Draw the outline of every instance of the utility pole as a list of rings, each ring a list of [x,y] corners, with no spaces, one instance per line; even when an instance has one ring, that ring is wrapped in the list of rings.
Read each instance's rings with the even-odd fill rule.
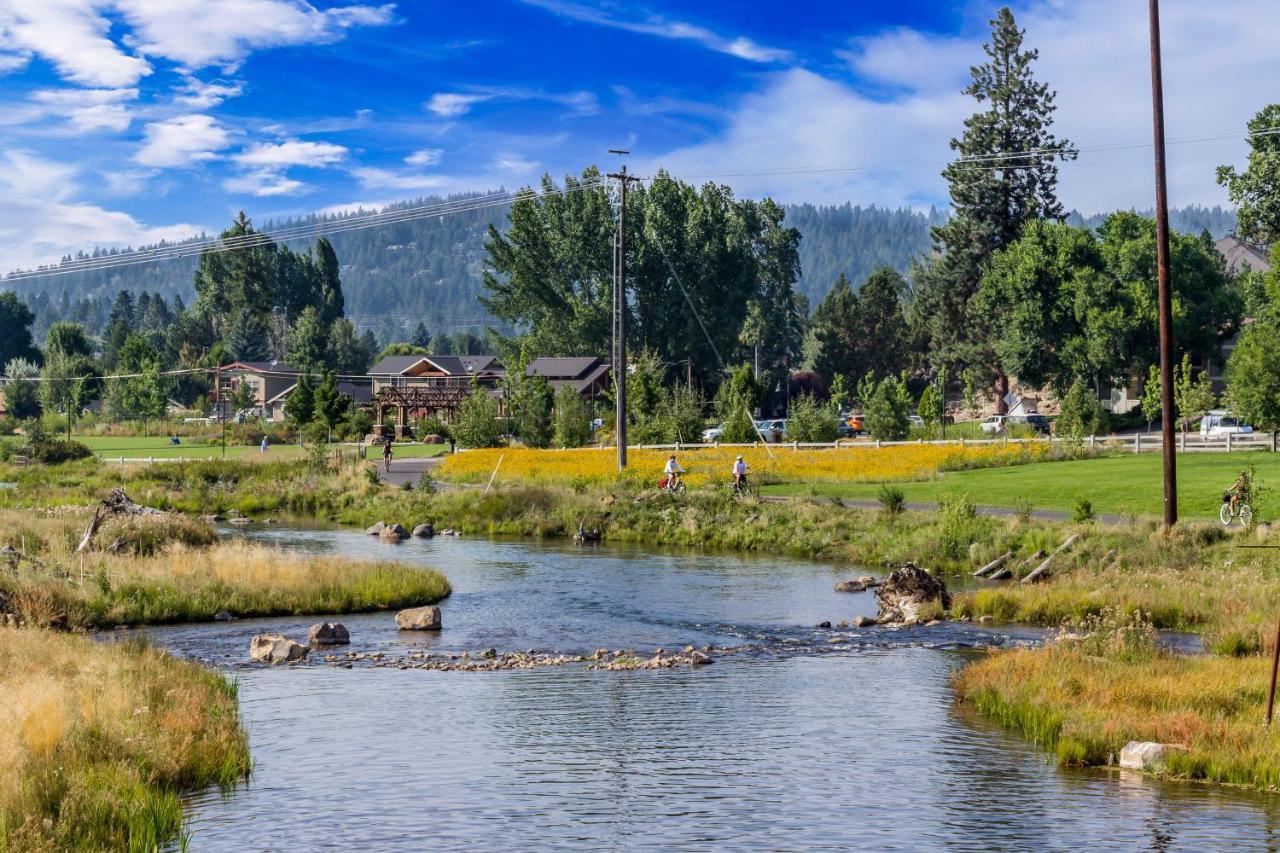
[[[626,198],[628,184],[639,179],[628,173],[624,163],[618,173],[610,173],[606,176],[620,182],[620,200],[615,248],[615,276],[613,292],[614,326],[614,377],[616,402],[615,425],[618,469],[623,471],[627,466],[626,336],[627,323],[625,218]],[[622,156],[630,153],[626,150],[610,149],[609,153]]]
[[[1172,316],[1168,211],[1165,154],[1163,94],[1159,12],[1159,0],[1149,0],[1150,38],[1155,180],[1155,200],[1159,333],[1159,349],[1162,414],[1164,499],[1163,522],[1166,532],[1177,522],[1177,494],[1175,445]]]

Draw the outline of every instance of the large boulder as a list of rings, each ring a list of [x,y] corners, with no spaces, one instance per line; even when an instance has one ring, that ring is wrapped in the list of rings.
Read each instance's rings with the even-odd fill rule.
[[[298,643],[282,635],[276,634],[264,634],[255,636],[251,639],[250,652],[251,659],[257,662],[276,664],[305,659],[309,651],[309,647]]]
[[[376,536],[381,534],[386,527],[385,522],[379,521],[366,529],[365,534]]]
[[[408,538],[409,534],[402,525],[394,522],[393,524],[384,526],[379,533],[379,536],[384,539],[398,541]]]
[[[415,526],[412,531],[412,535],[415,537],[432,538],[435,534],[434,526],[430,523],[423,523]]]
[[[342,645],[350,643],[349,631],[344,625],[327,622],[313,624],[309,629],[308,638],[309,646],[328,645]]]
[[[834,591],[845,593],[856,593],[865,591],[867,588],[866,584],[860,580],[846,580],[835,583]]]
[[[442,629],[442,620],[440,608],[435,606],[424,606],[400,611],[396,614],[395,619],[397,625],[400,630],[424,630],[437,631]]]
[[[1134,741],[1126,744],[1121,750],[1119,758],[1119,766],[1123,768],[1141,770],[1154,770],[1165,763],[1167,750],[1174,747],[1154,742],[1140,742]]]
[[[883,623],[918,621],[920,608],[937,601],[945,609],[950,609],[951,599],[945,584],[940,578],[909,562],[890,573],[876,589],[880,616],[879,621]]]

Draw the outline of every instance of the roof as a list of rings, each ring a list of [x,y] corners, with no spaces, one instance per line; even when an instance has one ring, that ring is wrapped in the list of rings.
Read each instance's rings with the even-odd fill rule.
[[[564,378],[547,377],[547,383],[552,389],[557,391],[562,387],[568,386],[580,394],[596,383],[600,382],[608,384],[611,371],[611,366],[596,359],[592,359],[598,364],[578,377]]]
[[[284,362],[273,360],[271,361],[238,361],[222,366],[222,370],[241,369],[252,372],[297,375],[302,371]]]
[[[1246,266],[1257,272],[1270,272],[1271,264],[1267,255],[1262,249],[1245,242],[1234,236],[1229,235],[1215,242],[1215,246],[1225,259],[1228,272],[1233,273],[1239,272]]]
[[[542,376],[550,380],[559,380],[580,379],[593,370],[602,362],[598,357],[541,357],[532,361],[526,368],[526,375],[533,376]]]
[[[410,355],[408,356],[389,356],[382,359],[369,370],[370,375],[399,375],[425,360],[450,376],[469,376],[487,372],[501,372],[502,366],[495,355],[472,355],[464,356],[442,355]]]
[[[337,387],[340,393],[350,396],[356,405],[364,405],[370,403],[372,399],[372,390],[371,383],[354,380],[341,380],[337,382]],[[297,386],[296,382],[265,402],[265,405],[270,405],[286,399],[293,393]]]

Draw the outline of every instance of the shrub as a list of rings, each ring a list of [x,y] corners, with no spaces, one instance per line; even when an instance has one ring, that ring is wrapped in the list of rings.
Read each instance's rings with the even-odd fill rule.
[[[1091,503],[1087,497],[1081,496],[1077,498],[1072,511],[1072,520],[1078,523],[1092,520],[1095,515]]]
[[[435,415],[418,420],[415,425],[415,433],[420,440],[429,435],[438,435],[446,439],[453,438],[453,433],[449,425]]]
[[[1016,516],[1019,522],[1024,525],[1030,522],[1034,511],[1034,507],[1032,502],[1029,498],[1023,497],[1018,497],[1014,503],[1014,507]]]
[[[944,495],[939,502],[939,529],[940,549],[945,555],[954,559],[960,558],[973,540],[975,535],[974,522],[976,515],[976,507],[969,495],[964,493]]]
[[[837,418],[828,406],[820,403],[811,395],[806,394],[793,399],[789,410],[786,431],[786,438],[792,441],[817,443],[834,441],[838,436]]]
[[[911,396],[903,379],[890,376],[880,381],[869,395],[865,405],[865,426],[872,437],[881,440],[901,440],[907,437],[910,425],[909,417],[912,407]]]
[[[879,491],[878,498],[882,511],[886,517],[893,518],[902,513],[905,505],[905,495],[900,488],[887,484],[882,484]]]
[[[1082,378],[1078,376],[1061,402],[1061,413],[1055,423],[1056,434],[1079,443],[1086,435],[1098,435],[1106,432],[1106,415],[1097,396]]]
[[[755,425],[745,405],[742,405],[732,411],[728,419],[724,430],[721,436],[721,442],[735,444],[756,442],[759,438]]]
[[[73,440],[47,440],[33,443],[31,456],[34,461],[46,464],[58,464],[91,457],[93,453],[88,446]]]
[[[461,445],[468,448],[487,448],[500,446],[502,442],[502,426],[499,420],[497,403],[483,387],[478,387],[459,406],[453,432],[454,436]]]
[[[561,387],[556,395],[554,417],[554,429],[553,442],[556,446],[564,448],[574,448],[586,445],[591,439],[591,425],[590,414],[587,404],[574,389],[567,385]]]

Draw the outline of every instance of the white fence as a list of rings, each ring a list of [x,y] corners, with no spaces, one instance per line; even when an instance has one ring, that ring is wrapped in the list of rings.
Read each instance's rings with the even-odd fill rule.
[[[860,448],[875,449],[885,447],[930,445],[940,446],[1036,445],[1074,445],[1074,440],[1056,437],[1010,438],[892,441],[865,439],[845,439],[822,443],[784,442],[765,444],[759,442],[743,444],[717,443],[713,444],[683,443],[628,446],[637,449],[692,451],[708,448],[749,448],[816,449]],[[1238,436],[1228,435],[1212,438],[1203,438],[1197,434],[1177,435],[1176,446],[1179,452],[1214,452],[1277,451],[1277,432]],[[1111,450],[1137,453],[1158,451],[1163,449],[1163,437],[1159,434],[1134,434],[1127,435],[1088,436],[1083,439],[1082,446],[1091,450]]]

